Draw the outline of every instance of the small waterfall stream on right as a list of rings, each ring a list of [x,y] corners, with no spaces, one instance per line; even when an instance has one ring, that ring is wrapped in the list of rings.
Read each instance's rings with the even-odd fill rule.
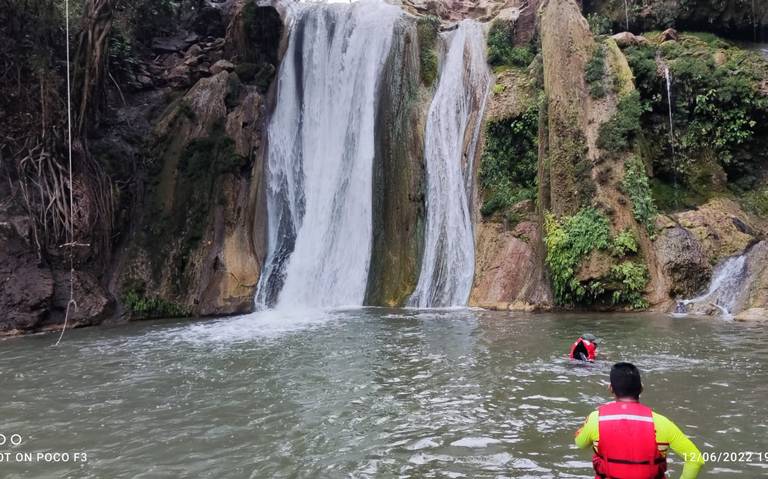
[[[472,126],[481,116],[490,86],[490,77],[485,56],[485,38],[482,25],[466,19],[453,31],[445,34],[447,49],[441,70],[439,83],[429,111],[426,129],[425,152],[427,177],[425,247],[420,275],[416,288],[409,301],[409,306],[424,307],[440,307],[463,306],[467,303],[474,273],[474,241],[468,192],[465,186],[465,176],[471,173],[479,129]]]
[[[742,284],[746,274],[746,254],[728,258],[719,264],[715,269],[708,290],[703,294],[691,299],[680,301],[679,304],[689,313],[704,313],[711,311],[713,307],[718,309],[723,317],[730,318],[733,312],[734,306],[742,289]]]

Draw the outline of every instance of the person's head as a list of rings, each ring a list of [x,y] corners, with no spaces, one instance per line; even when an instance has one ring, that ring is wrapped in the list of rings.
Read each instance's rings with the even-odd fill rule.
[[[643,390],[640,373],[637,367],[630,363],[624,362],[619,362],[614,365],[610,372],[610,391],[615,395],[617,399],[638,399]]]
[[[581,334],[580,339],[591,342],[591,343],[595,345],[595,349],[599,346],[597,337],[592,334],[588,333],[586,333],[582,335]]]

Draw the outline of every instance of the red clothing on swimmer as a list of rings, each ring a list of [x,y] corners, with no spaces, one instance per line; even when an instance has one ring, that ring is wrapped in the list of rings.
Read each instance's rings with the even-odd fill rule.
[[[593,362],[597,357],[597,338],[593,335],[588,333],[582,335],[572,344],[569,355],[570,359]]]

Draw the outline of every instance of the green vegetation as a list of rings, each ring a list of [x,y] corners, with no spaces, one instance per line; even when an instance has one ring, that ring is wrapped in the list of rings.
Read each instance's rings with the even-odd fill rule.
[[[639,251],[639,247],[635,235],[629,230],[625,230],[616,235],[611,246],[611,254],[616,257],[619,258],[633,254],[637,254]]]
[[[742,202],[747,209],[753,213],[764,217],[768,217],[768,185],[765,185],[760,188],[746,192],[741,199]]]
[[[621,188],[624,193],[629,196],[632,203],[634,217],[637,222],[645,226],[650,236],[654,234],[654,221],[658,213],[652,195],[644,165],[641,160],[634,156],[626,163],[624,177],[621,184]]]
[[[657,204],[663,211],[695,206],[718,192],[718,179],[727,175],[728,186],[741,198],[743,192],[757,189],[765,180],[764,166],[768,160],[768,97],[765,93],[765,80],[768,76],[768,62],[756,53],[741,49],[709,33],[682,34],[678,41],[666,42],[657,48],[649,45],[628,47],[625,53],[635,76],[641,102],[646,105],[641,114],[642,128],[648,138],[654,138],[656,144],[644,149],[643,160],[652,167],[656,177],[653,190]],[[658,55],[670,71],[671,77],[674,138],[670,138],[666,84],[655,59]]]
[[[507,209],[522,200],[535,198],[538,154],[538,105],[533,105],[520,115],[502,120],[488,122],[486,128],[486,145],[482,155],[479,174],[480,184],[484,191],[485,199],[480,212],[485,216]]]
[[[630,149],[641,130],[641,115],[646,109],[645,105],[641,102],[639,92],[634,91],[622,97],[617,106],[617,111],[611,119],[600,126],[598,135],[597,146],[601,149],[610,152],[615,152],[624,151]]]
[[[596,36],[601,35],[607,35],[612,33],[612,26],[610,18],[607,17],[598,13],[590,13],[586,16],[592,34]]]
[[[140,290],[131,289],[124,293],[121,299],[124,306],[130,312],[131,316],[147,319],[152,318],[165,318],[189,316],[189,311],[185,306],[157,297],[148,297]]]
[[[604,250],[610,246],[610,227],[607,219],[594,208],[584,208],[574,215],[559,221],[549,213],[545,218],[545,242],[547,249],[546,263],[551,271],[554,285],[556,302],[560,304],[576,304],[589,302],[590,293],[594,293],[594,289],[582,284],[576,277],[581,262],[594,250]]]
[[[514,23],[502,20],[497,20],[492,23],[489,31],[487,43],[488,47],[488,61],[490,65],[498,68],[511,67],[519,67],[523,68],[529,66],[535,56],[534,46],[530,44],[519,46],[514,46]]]
[[[123,80],[129,79],[135,72],[138,66],[139,62],[132,42],[128,36],[118,28],[113,28],[110,33],[108,44],[108,60],[110,71],[116,78]]]
[[[583,280],[578,279],[578,272],[584,261],[594,254],[604,251],[609,252],[613,258],[619,259],[636,256],[640,251],[635,237],[630,231],[623,231],[612,239],[608,219],[594,208],[587,207],[570,217],[566,217],[559,220],[549,213],[545,217],[545,243],[547,248],[546,263],[551,272],[554,285],[556,303],[561,305],[590,304],[600,304],[627,305],[636,309],[647,308],[647,303],[643,298],[642,293],[648,280],[648,274],[644,265],[629,258],[611,266],[609,271],[602,278]]]
[[[630,306],[634,309],[644,309],[648,307],[648,302],[643,298],[642,293],[649,279],[647,268],[642,264],[631,261],[625,261],[612,267],[609,280],[618,283],[619,287],[613,290],[611,294],[611,302],[615,305],[625,304]]]
[[[173,31],[174,26],[173,23],[176,19],[176,6],[172,0],[140,0],[135,2],[119,2],[116,7],[119,16],[126,19],[127,27],[131,37],[141,43],[148,44],[158,32],[167,31]]]
[[[605,58],[606,54],[604,45],[598,44],[591,58],[587,63],[585,67],[585,79],[589,88],[590,94],[593,98],[603,98],[606,94],[605,84],[604,80],[606,71]]]
[[[253,84],[258,87],[260,92],[265,93],[268,89],[273,79],[276,72],[275,66],[269,63],[263,62],[258,64],[245,62],[237,65],[234,70],[242,82],[249,84]]]
[[[438,73],[438,58],[435,49],[440,21],[438,17],[434,16],[419,17],[417,24],[417,30],[419,45],[420,66],[421,80],[424,85],[429,87],[433,85]]]

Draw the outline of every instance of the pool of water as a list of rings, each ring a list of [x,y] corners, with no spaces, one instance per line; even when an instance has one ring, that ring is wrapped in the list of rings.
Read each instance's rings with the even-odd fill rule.
[[[513,477],[591,477],[590,453],[572,447],[573,433],[591,410],[608,399],[607,375],[614,360],[635,362],[645,374],[644,401],[676,422],[704,452],[768,452],[768,369],[768,330],[764,325],[652,315],[560,314],[524,315],[465,310],[435,311],[370,309],[322,313],[288,314],[269,312],[222,320],[149,322],[69,331],[58,348],[52,334],[0,341],[0,434],[20,434],[22,444],[0,446],[11,457],[0,462],[2,477],[174,478]],[[768,473],[768,457],[748,462],[712,462],[701,477],[765,477]],[[601,360],[592,365],[574,365],[564,357],[570,343],[583,331],[602,337]],[[40,462],[34,454],[45,451],[70,453],[68,463]],[[17,453],[33,455],[33,461],[15,461]],[[673,478],[680,472],[680,461],[672,459]],[[87,453],[87,462],[74,461],[74,453]]]

